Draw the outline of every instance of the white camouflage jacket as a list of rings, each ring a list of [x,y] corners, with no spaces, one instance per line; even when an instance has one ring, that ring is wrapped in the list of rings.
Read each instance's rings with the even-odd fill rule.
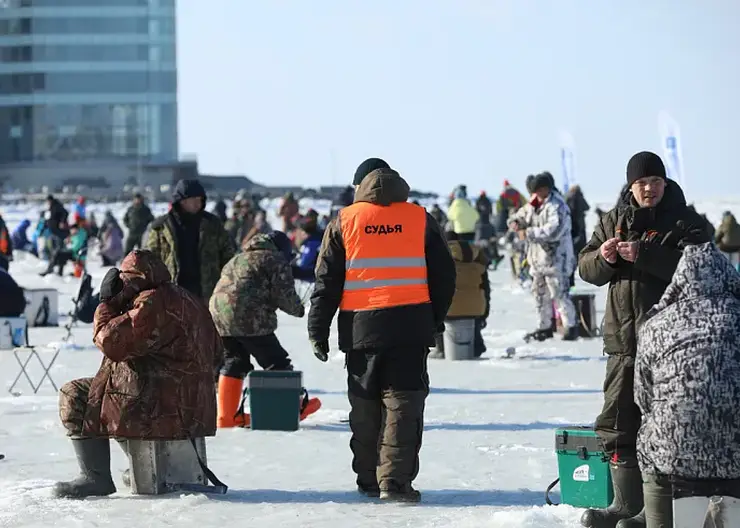
[[[536,209],[529,203],[522,207],[510,218],[510,222],[516,221],[521,227],[526,228],[526,238],[528,245],[527,257],[530,268],[530,273],[534,275],[552,275],[569,276],[575,270],[575,260],[572,240],[570,211],[563,197],[556,191],[552,191],[548,197],[540,207]]]
[[[739,479],[740,472],[740,275],[713,243],[685,247],[672,281],[661,299],[647,314],[648,319],[639,332],[635,371],[635,400],[644,415],[638,437],[638,460],[643,473],[678,476],[690,479]]]

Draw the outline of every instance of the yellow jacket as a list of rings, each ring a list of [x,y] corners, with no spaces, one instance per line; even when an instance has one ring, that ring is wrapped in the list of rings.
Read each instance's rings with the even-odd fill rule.
[[[474,233],[476,224],[479,218],[479,213],[470,203],[467,199],[461,198],[456,198],[451,204],[447,213],[448,220],[451,225],[453,231],[458,234],[465,233]]]

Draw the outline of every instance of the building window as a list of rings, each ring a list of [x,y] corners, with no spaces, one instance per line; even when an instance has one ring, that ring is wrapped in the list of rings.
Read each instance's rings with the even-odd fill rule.
[[[41,35],[74,34],[81,35],[104,34],[147,34],[149,19],[144,17],[86,17],[70,18],[34,18],[33,23],[33,33]]]
[[[142,72],[107,72],[103,74],[92,72],[39,73],[5,74],[0,75],[0,95],[27,94],[42,91],[47,93],[64,94],[72,93],[77,94],[84,93],[89,94],[112,93],[176,93],[177,86],[176,71],[144,71]]]

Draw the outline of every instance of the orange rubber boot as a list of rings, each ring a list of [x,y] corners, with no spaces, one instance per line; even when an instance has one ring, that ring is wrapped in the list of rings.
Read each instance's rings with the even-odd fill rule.
[[[238,414],[239,406],[241,400],[243,379],[220,375],[218,385],[218,404],[217,427],[220,428],[245,427],[249,427],[249,415]]]

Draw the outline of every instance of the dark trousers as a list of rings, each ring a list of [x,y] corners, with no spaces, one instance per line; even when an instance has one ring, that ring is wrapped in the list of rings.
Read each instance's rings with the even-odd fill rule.
[[[220,373],[225,376],[244,379],[254,368],[250,360],[252,356],[263,370],[294,370],[287,351],[281,345],[274,333],[264,336],[246,336],[240,337],[228,336],[222,338],[224,349],[224,361]]]
[[[610,456],[617,454],[618,458],[636,458],[636,447],[637,435],[641,422],[641,413],[634,401],[634,357],[612,355],[607,359],[606,374],[603,388],[604,396],[604,401],[602,410],[595,423],[595,430],[603,442],[605,451]]]
[[[125,241],[125,246],[124,251],[126,256],[127,255],[136,248],[142,248],[142,241],[143,233],[137,233],[129,232],[129,233]]]
[[[63,270],[66,264],[69,260],[73,260],[73,255],[72,251],[65,249],[57,249],[54,253],[51,259],[48,267],[46,273],[51,273],[56,266],[58,269],[58,273],[60,276],[63,275]]]
[[[429,379],[427,371],[428,348],[420,346],[415,348],[390,348],[351,350],[346,352],[346,364],[348,372],[348,393],[351,409],[349,417],[352,434],[350,445],[353,455],[352,467],[357,476],[357,483],[362,486],[388,488],[410,484],[417,476],[419,469],[419,452],[422,441],[424,404],[429,391]]]

